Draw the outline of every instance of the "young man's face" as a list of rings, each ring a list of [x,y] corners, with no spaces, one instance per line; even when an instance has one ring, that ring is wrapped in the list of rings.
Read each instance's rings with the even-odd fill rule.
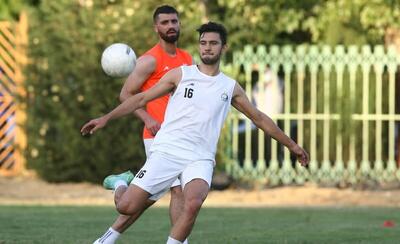
[[[206,64],[210,65],[219,62],[222,52],[226,46],[221,44],[223,43],[222,42],[219,33],[213,32],[205,32],[200,36],[199,43],[199,47],[200,57],[203,63]]]
[[[180,25],[178,17],[176,14],[159,14],[154,25],[155,30],[163,40],[169,43],[174,43],[179,39],[180,29]]]

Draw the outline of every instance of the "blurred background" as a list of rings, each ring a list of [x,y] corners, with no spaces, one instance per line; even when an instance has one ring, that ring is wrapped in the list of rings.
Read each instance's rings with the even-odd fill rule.
[[[181,34],[178,46],[187,50],[197,59],[197,27],[209,20],[223,23],[228,28],[228,50],[221,65],[223,70],[238,81],[256,106],[271,117],[281,129],[309,152],[312,161],[308,167],[302,168],[287,150],[257,129],[242,115],[233,109],[227,120],[218,145],[217,164],[210,193],[204,205],[216,208],[203,208],[190,237],[190,243],[398,243],[400,214],[400,156],[400,1],[396,0],[171,0],[167,2],[151,0],[0,0],[0,243],[91,243],[109,226],[116,215],[111,194],[100,186],[106,175],[128,170],[137,171],[145,160],[141,134],[143,126],[139,120],[129,117],[117,120],[92,137],[82,137],[79,131],[84,122],[107,112],[119,103],[119,92],[125,80],[107,77],[101,69],[100,58],[103,50],[112,43],[121,42],[130,45],[139,57],[156,43],[158,37],[153,31],[152,13],[157,6],[164,4],[175,6],[180,13]],[[153,208],[120,239],[120,243],[163,243],[169,231],[168,210],[169,198],[165,197],[157,203],[162,208]]]
[[[302,169],[285,149],[256,129],[246,118],[233,111],[226,124],[219,145],[215,187],[223,189],[232,184],[259,186],[300,185],[311,182],[321,185],[344,187],[362,185],[371,186],[398,185],[400,178],[399,164],[400,94],[400,2],[395,0],[354,1],[336,0],[275,1],[211,0],[172,0],[167,3],[176,7],[179,12],[182,25],[179,47],[186,49],[195,57],[197,50],[197,35],[194,28],[209,20],[223,22],[229,31],[229,50],[224,59],[223,70],[240,82],[256,106],[273,118],[280,127],[310,153],[311,165]],[[118,120],[94,137],[84,139],[78,130],[88,119],[104,113],[119,103],[118,96],[124,80],[107,77],[100,68],[100,56],[105,47],[115,42],[128,43],[140,55],[158,40],[152,28],[152,11],[162,3],[158,1],[100,0],[2,0],[0,7],[0,175],[15,176],[30,171],[49,182],[87,182],[100,183],[106,175],[128,169],[137,170],[144,162],[144,152],[141,140],[142,123],[131,117]]]

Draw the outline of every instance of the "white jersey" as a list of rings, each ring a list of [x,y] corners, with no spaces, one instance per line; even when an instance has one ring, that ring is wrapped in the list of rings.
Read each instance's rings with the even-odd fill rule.
[[[215,160],[216,149],[221,130],[231,106],[231,100],[236,81],[230,78],[221,72],[215,76],[209,76],[201,72],[195,64],[191,66],[181,66],[182,74],[182,78],[176,89],[169,99],[163,123],[155,138],[150,151],[153,152],[157,151],[193,161],[198,160]]]

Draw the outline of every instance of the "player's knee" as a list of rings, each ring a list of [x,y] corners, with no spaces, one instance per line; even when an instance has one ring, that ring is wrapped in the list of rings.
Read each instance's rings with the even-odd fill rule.
[[[192,198],[185,200],[185,202],[184,207],[187,212],[188,213],[193,216],[196,216],[201,207],[203,203],[203,199],[199,198]]]
[[[135,208],[135,205],[126,201],[120,201],[116,206],[117,211],[121,214],[124,215],[134,215],[138,210],[136,206]]]
[[[126,202],[120,201],[116,204],[116,210],[121,214],[126,215],[130,215],[126,213],[128,210],[128,206]]]

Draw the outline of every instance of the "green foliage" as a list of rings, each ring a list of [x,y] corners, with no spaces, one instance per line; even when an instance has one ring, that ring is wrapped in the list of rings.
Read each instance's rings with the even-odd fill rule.
[[[113,122],[104,130],[89,138],[82,137],[78,131],[84,122],[107,112],[119,103],[118,96],[124,80],[108,78],[102,71],[99,62],[102,50],[111,43],[122,42],[129,44],[139,55],[156,43],[157,39],[152,27],[152,12],[157,5],[156,1],[137,2],[125,1],[75,1],[63,0],[57,1],[45,0],[30,13],[30,43],[29,56],[31,61],[26,71],[28,93],[28,121],[27,126],[29,145],[27,156],[29,166],[35,169],[41,176],[50,181],[90,181],[99,182],[105,175],[130,168],[136,170],[143,164],[144,156],[141,135],[143,126],[139,120],[130,117]],[[183,35],[182,40],[190,40]]]
[[[334,0],[332,1],[323,1],[312,9],[312,13],[304,22],[304,28],[310,31],[313,41],[332,45],[341,44],[349,45],[350,44],[382,44],[386,29],[390,27],[400,27],[400,2],[392,0],[376,0],[372,1],[368,0],[349,1],[343,0]]]
[[[208,10],[208,17],[222,22],[225,24],[229,32],[229,45],[234,49],[242,49],[244,45],[274,44],[299,43],[310,40],[308,36],[301,28],[302,22],[306,17],[309,10],[320,1],[316,0],[296,1],[278,0],[263,0],[265,1],[255,0],[248,1],[240,0],[219,0],[217,1],[211,1],[215,4],[207,4]]]
[[[0,20],[8,20],[17,19],[20,10],[21,10],[23,3],[22,5],[22,0],[4,0],[0,1]]]
[[[7,21],[12,20],[17,20],[19,16],[19,13],[24,9],[30,6],[37,6],[40,0],[3,0],[1,1],[0,2],[0,21],[5,20]]]
[[[244,45],[276,44],[311,43],[320,43],[332,45],[343,44],[381,44],[387,27],[400,27],[400,2],[395,0],[359,0],[355,1],[341,0],[308,0],[304,1],[286,0],[252,0],[248,1],[240,0],[223,0],[207,1],[203,0],[208,18],[214,20],[222,21],[226,26],[230,34],[230,39],[229,43],[233,49],[242,49]]]

